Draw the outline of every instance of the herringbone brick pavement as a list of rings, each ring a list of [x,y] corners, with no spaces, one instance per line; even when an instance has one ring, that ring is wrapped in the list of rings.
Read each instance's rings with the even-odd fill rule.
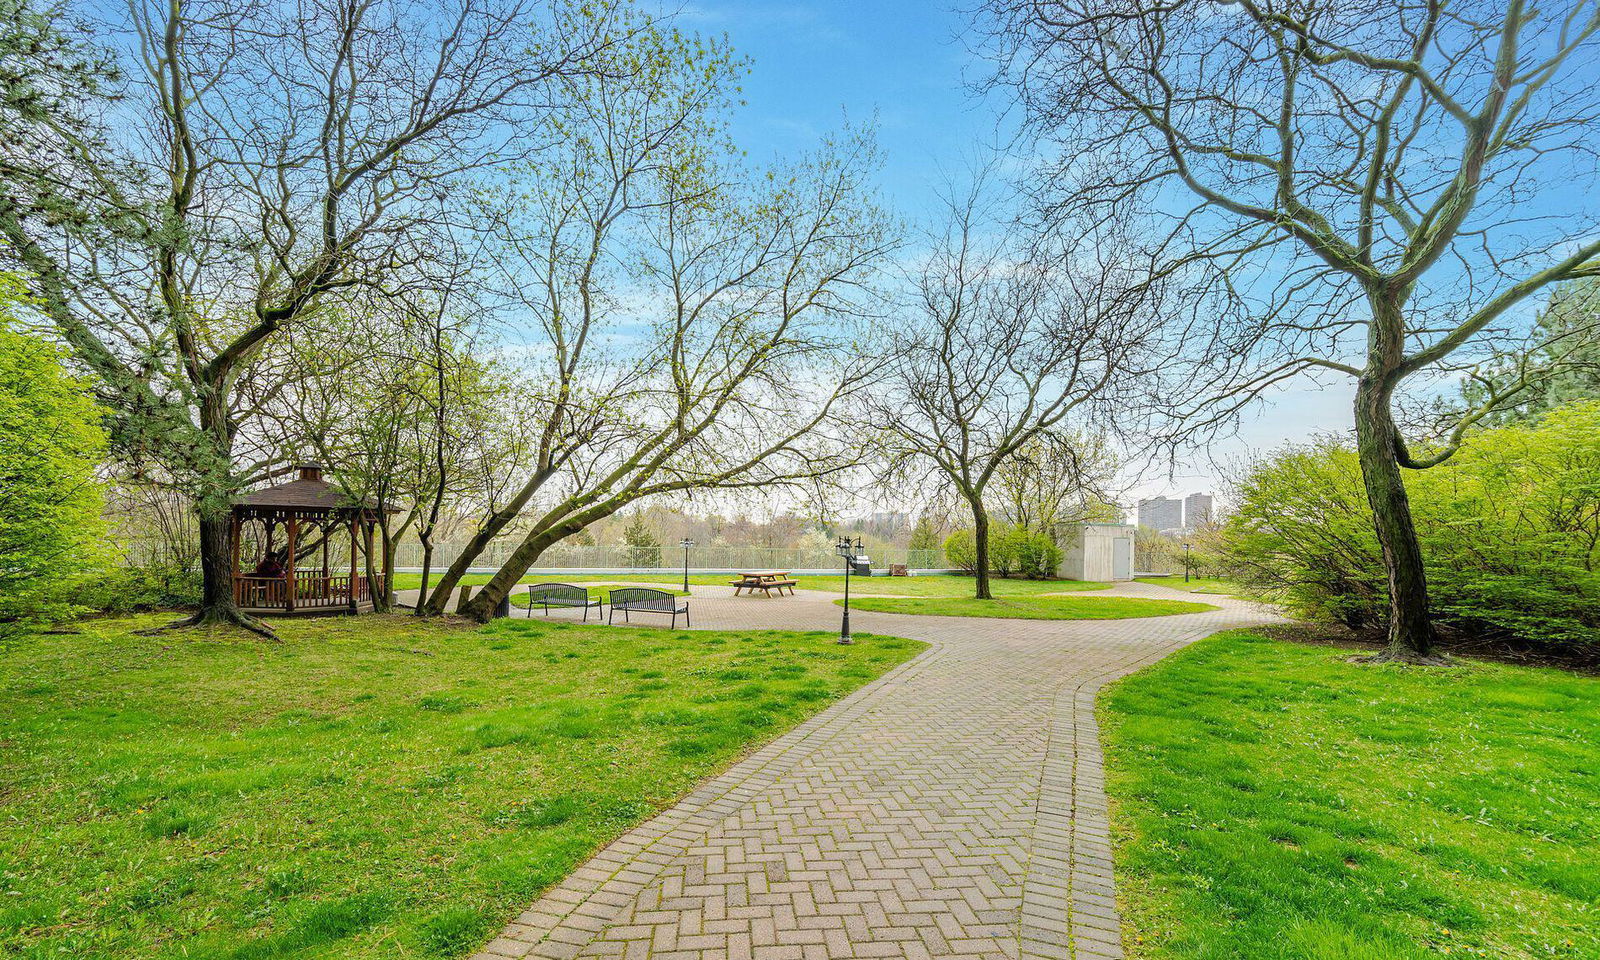
[[[971,958],[1100,960],[1122,956],[1094,701],[1100,686],[1217,630],[1272,621],[1272,612],[1240,600],[1203,597],[1223,609],[1199,614],[1123,621],[1042,621],[852,614],[855,630],[927,640],[931,649],[777,739],[605,849],[546,894],[477,955],[478,960],[516,957],[681,960],[834,960],[838,958]],[[697,629],[837,629],[839,612],[830,595],[803,591],[793,598],[729,597],[727,588],[697,588],[691,604]],[[1157,587],[1131,583],[1111,593],[1193,598]]]

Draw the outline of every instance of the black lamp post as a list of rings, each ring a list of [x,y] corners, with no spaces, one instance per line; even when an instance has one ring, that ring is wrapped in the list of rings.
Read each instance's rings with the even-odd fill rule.
[[[1187,542],[1183,543],[1184,555],[1184,567],[1185,583],[1190,582],[1190,556],[1191,544]]]
[[[841,536],[835,545],[836,551],[845,561],[845,593],[840,637],[837,643],[844,644],[853,643],[850,627],[849,614],[849,589],[852,570],[859,564],[864,566],[869,562],[867,557],[861,553],[862,543],[858,536],[853,542],[848,536]]]
[[[680,541],[680,546],[682,546],[684,551],[684,564],[683,571],[684,575],[683,586],[684,593],[689,593],[689,549],[695,545],[695,541],[686,537]]]

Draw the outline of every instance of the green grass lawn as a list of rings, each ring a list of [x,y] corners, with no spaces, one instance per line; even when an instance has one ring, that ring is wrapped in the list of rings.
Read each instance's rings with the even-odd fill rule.
[[[1241,592],[1238,585],[1228,580],[1216,578],[1191,577],[1189,582],[1185,583],[1183,575],[1175,575],[1143,577],[1137,578],[1138,582],[1148,583],[1199,594],[1234,596],[1240,596]]]
[[[1350,651],[1272,641],[1244,631],[1207,639],[1119,683],[1100,699],[1121,887],[1133,956],[1147,958],[1305,958],[1309,960],[1418,960],[1443,955],[1506,958],[1597,958],[1600,950],[1600,680],[1551,670],[1478,663],[1443,669],[1360,666],[1344,662]]]
[[[1162,616],[1216,610],[1215,606],[1197,602],[1139,598],[1107,597],[1080,597],[998,596],[990,601],[971,598],[931,598],[851,597],[851,607],[856,609],[890,613],[941,616],[1061,620],[1114,619]]]
[[[171,616],[83,622],[83,635],[39,637],[0,656],[0,955],[19,958],[249,960],[268,958],[456,957],[468,953],[593,851],[743,754],[922,649],[913,641],[873,637],[852,648],[825,634],[673,631],[502,620],[480,629],[395,616],[278,622],[285,644],[190,633],[136,636],[130,633]]]
[[[851,577],[851,595],[878,596],[958,597],[969,596],[974,592],[974,577],[955,575],[927,575],[904,577]],[[620,582],[671,585],[682,585],[682,575],[645,573],[637,574],[569,575],[533,572],[522,578],[520,583],[563,582],[582,584],[616,584]],[[1064,580],[1038,581],[993,578],[991,582],[995,596],[1035,596],[1041,594],[1106,589],[1112,585],[1106,583]],[[844,575],[820,576],[796,575],[800,589],[840,592],[844,589]],[[690,585],[727,586],[733,578],[731,574],[691,574]],[[420,573],[396,573],[396,589],[417,589],[420,585]],[[463,578],[462,584],[481,585],[490,579],[491,574],[470,574]]]

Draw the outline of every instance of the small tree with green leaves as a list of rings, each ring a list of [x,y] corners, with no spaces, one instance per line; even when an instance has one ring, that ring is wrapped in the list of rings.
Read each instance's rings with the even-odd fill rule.
[[[963,528],[952,532],[943,542],[943,551],[947,561],[951,566],[965,572],[976,573],[977,560],[975,538],[972,530]]]
[[[0,641],[35,623],[67,615],[73,609],[68,601],[75,581],[98,565],[103,530],[101,493],[93,473],[107,444],[99,410],[88,387],[65,371],[60,347],[23,331],[17,312],[26,303],[19,280],[0,274]]]

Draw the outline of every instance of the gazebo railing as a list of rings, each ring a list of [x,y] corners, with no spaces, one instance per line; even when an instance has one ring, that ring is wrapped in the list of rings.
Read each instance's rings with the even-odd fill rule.
[[[296,571],[293,610],[348,607],[352,601],[352,590],[356,603],[370,599],[370,584],[366,576],[343,574],[324,575],[319,571]],[[235,603],[245,608],[290,609],[288,578],[283,576],[235,575],[234,580]]]

